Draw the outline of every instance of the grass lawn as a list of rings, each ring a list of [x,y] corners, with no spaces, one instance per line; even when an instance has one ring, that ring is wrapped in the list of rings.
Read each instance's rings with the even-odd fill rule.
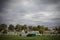
[[[60,36],[41,36],[29,37],[23,37],[19,36],[7,35],[0,35],[0,40],[60,40]]]

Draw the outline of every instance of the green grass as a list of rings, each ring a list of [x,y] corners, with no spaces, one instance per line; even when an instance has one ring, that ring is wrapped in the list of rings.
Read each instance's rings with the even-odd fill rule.
[[[60,40],[60,36],[41,36],[29,37],[23,37],[19,36],[7,35],[0,35],[0,40]]]

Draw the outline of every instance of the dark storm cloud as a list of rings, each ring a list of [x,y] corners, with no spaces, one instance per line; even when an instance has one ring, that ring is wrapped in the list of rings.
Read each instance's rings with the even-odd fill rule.
[[[44,3],[48,4],[46,3],[51,4],[53,4],[57,6],[56,9],[56,11],[60,11],[60,0],[45,0],[47,1],[42,0],[44,1]]]
[[[35,0],[34,0],[35,2],[42,3],[42,2],[46,4],[56,4],[60,2],[60,0],[37,0],[39,1]]]
[[[3,12],[3,8],[7,7],[7,5],[10,0],[0,0],[0,12]]]
[[[0,24],[4,23],[6,21],[2,20],[4,19],[3,15],[5,15],[4,10],[5,12],[5,8],[9,5],[7,4],[11,1],[9,0],[0,0]]]
[[[0,23],[2,23],[2,17],[0,15]]]
[[[38,24],[43,25],[50,25],[48,26],[52,25],[50,26],[59,24],[60,18],[60,0],[1,0],[1,4],[0,2],[1,6],[0,8],[1,8],[0,12],[4,11],[3,12],[3,14],[0,14],[0,17],[1,21],[0,19],[1,23],[12,24],[10,23],[15,24],[27,24],[40,25]]]
[[[42,10],[41,7],[41,6],[44,7],[43,9],[44,11],[48,11],[50,10],[46,10],[45,7],[54,6],[57,7],[53,10],[50,11],[54,11],[57,10],[55,11],[60,10],[60,0],[37,0],[39,1],[35,0],[34,0],[37,5],[39,5],[40,8],[38,8]],[[41,5],[41,4],[42,4],[43,5]],[[47,5],[48,5],[49,6],[47,6]],[[50,7],[50,9],[51,9],[51,8]]]

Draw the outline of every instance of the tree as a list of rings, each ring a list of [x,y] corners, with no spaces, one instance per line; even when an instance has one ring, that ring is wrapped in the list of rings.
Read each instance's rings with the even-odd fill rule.
[[[56,27],[52,29],[56,31],[54,32],[57,32],[57,34],[60,34],[60,26],[56,26]]]
[[[5,24],[1,24],[0,27],[0,32],[5,33],[7,33],[7,25]]]
[[[14,29],[14,25],[10,24],[8,28],[9,31],[14,31],[15,27]]]
[[[16,31],[22,31],[22,25],[17,24],[15,28]]]
[[[60,27],[59,25],[58,32],[60,35]]]
[[[27,32],[27,25],[26,24],[22,26],[22,28],[25,32],[26,34]]]
[[[27,25],[25,25],[27,24],[23,25],[22,29],[23,27],[23,30],[27,30]]]
[[[38,28],[34,26],[33,29],[34,31],[38,31]]]
[[[45,27],[43,26],[38,25],[37,27],[39,31],[39,33],[43,34],[44,30],[45,32]]]
[[[5,24],[1,24],[0,26],[0,30],[2,30],[7,29],[7,25]]]
[[[49,30],[48,27],[45,27],[45,31],[48,31]]]
[[[46,30],[43,29],[39,29],[39,33],[44,34],[42,33]]]
[[[1,33],[6,34],[7,32],[7,30],[3,30],[3,32]]]
[[[42,27],[39,25],[36,27],[40,29]]]
[[[32,26],[28,26],[28,30],[31,31],[33,30],[33,27]]]

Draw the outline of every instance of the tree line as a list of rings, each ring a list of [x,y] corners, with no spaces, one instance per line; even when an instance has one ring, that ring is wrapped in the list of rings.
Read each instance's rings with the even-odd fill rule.
[[[8,26],[5,24],[0,24],[0,32],[5,33],[12,31],[12,32],[16,31],[17,32],[21,32],[22,30],[26,31],[24,32],[27,33],[27,31],[39,31],[39,33],[43,34],[43,32],[49,30],[48,27],[40,26],[42,25],[32,26],[33,25],[27,26],[26,24],[22,25],[18,24],[15,26],[11,24]],[[58,31],[59,34],[60,32],[60,26],[59,28],[55,27],[54,30]]]

